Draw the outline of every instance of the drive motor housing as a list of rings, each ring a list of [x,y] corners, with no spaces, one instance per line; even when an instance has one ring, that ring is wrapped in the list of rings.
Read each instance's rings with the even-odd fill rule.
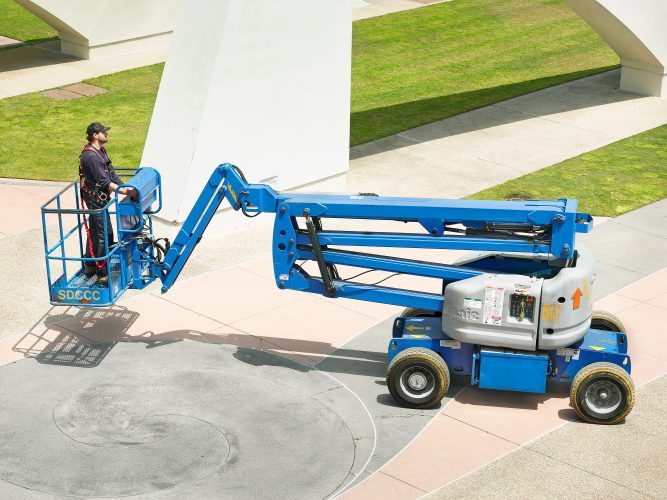
[[[590,327],[592,307],[590,291],[594,278],[595,261],[591,252],[583,245],[578,245],[572,266],[554,270],[552,277],[540,277],[538,272],[533,275],[486,273],[467,279],[451,283],[446,286],[442,318],[443,331],[454,339],[469,343],[523,350],[552,349],[570,346],[583,338]],[[491,255],[502,258],[504,254],[483,254],[477,260],[489,259]],[[474,269],[476,260],[469,260],[465,265]]]

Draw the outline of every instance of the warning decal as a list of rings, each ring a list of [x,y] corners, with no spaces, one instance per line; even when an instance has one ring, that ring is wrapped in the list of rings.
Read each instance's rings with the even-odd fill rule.
[[[485,289],[484,301],[483,320],[483,324],[501,325],[504,299],[504,288],[488,286]]]
[[[461,342],[457,340],[451,339],[442,339],[444,340],[440,340],[440,346],[442,347],[446,347],[452,349],[461,349]]]
[[[580,349],[564,348],[557,348],[557,356],[564,356],[567,363],[571,360],[579,360],[580,353]]]

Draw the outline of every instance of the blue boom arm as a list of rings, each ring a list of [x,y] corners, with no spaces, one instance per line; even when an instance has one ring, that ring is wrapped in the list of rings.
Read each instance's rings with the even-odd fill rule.
[[[591,215],[577,212],[576,200],[564,199],[549,201],[534,200],[522,202],[430,199],[420,198],[386,197],[371,195],[334,195],[291,193],[278,193],[265,184],[249,184],[241,171],[233,165],[223,164],[216,168],[162,262],[159,275],[163,283],[162,292],[166,292],[172,286],[215,213],[225,197],[235,210],[240,210],[249,217],[262,213],[276,213],[273,240],[273,261],[276,282],[279,288],[321,293],[330,297],[343,297],[434,310],[442,309],[443,295],[374,285],[369,285],[341,279],[335,265],[341,265],[455,281],[477,275],[485,271],[463,267],[331,248],[335,246],[387,247],[472,250],[527,253],[556,259],[564,267],[574,258],[574,238],[576,232],[588,232],[592,227]],[[417,222],[424,230],[419,233],[350,231],[330,231],[322,229],[322,220],[327,218]],[[312,260],[318,264],[320,276],[310,276],[299,263]]]

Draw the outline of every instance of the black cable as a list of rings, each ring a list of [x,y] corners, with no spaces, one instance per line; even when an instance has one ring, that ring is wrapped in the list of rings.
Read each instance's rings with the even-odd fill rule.
[[[348,281],[356,278],[365,274],[375,271],[379,271],[380,270],[373,269],[369,269],[358,274],[344,279],[344,281]]]
[[[154,263],[158,265],[162,263],[166,255],[170,248],[170,242],[168,238],[153,239],[150,233],[146,231],[147,232],[142,232],[139,236],[142,240],[143,244],[148,244],[156,253],[155,257],[150,257],[150,255],[146,254]]]
[[[374,269],[369,269],[358,274],[350,277],[345,278],[341,281],[349,281],[368,273],[373,272],[381,271],[382,270]],[[394,276],[402,274],[404,274],[400,272],[396,272],[384,278],[377,282],[370,284],[369,285],[369,286],[373,286],[383,282]]]
[[[237,166],[235,165],[231,165],[231,166],[237,173],[244,183],[248,184],[248,182],[244,174],[241,169]]]
[[[260,213],[259,211],[257,212],[253,215],[250,215],[247,211],[246,213],[245,204],[243,203],[241,203],[241,210],[244,216],[251,218],[257,217]]]
[[[379,281],[372,284],[369,286],[374,286],[379,284],[395,276],[402,274],[404,274],[400,272],[396,272]]]
[[[239,204],[243,215],[249,218],[253,218],[258,216],[261,212],[257,211],[254,215],[250,215],[246,210],[245,202],[241,200]],[[231,165],[232,169],[234,169],[244,183],[249,184],[244,174],[239,167],[235,165]],[[249,193],[245,192],[245,193],[246,196]],[[244,193],[241,193],[242,196]]]
[[[162,262],[166,253],[166,252],[163,246],[158,243],[159,240],[155,240],[153,243],[153,249],[154,247],[157,251],[157,256],[156,258],[159,264]]]

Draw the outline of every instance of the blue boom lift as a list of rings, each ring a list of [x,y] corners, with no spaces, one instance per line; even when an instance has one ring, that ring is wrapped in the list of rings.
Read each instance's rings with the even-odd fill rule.
[[[578,213],[576,200],[510,202],[384,197],[371,194],[341,195],[278,193],[265,184],[249,184],[240,170],[229,163],[217,166],[173,243],[153,237],[152,216],[162,205],[160,174],[152,168],[141,168],[124,184],[137,190],[138,200],[113,198],[99,213],[114,215],[119,241],[96,260],[107,259],[108,284],[103,286],[84,274],[84,249],[83,218],[93,211],[79,210],[79,188],[74,182],[42,206],[45,251],[51,303],[102,306],[113,304],[127,288],[141,289],[160,278],[164,294],[173,285],[223,200],[250,218],[262,212],[275,213],[272,252],[277,287],[339,297],[404,306],[404,313],[395,320],[388,350],[387,381],[390,393],[402,405],[419,409],[434,406],[446,395],[451,374],[470,376],[471,383],[482,388],[545,393],[547,380],[571,384],[571,404],[581,418],[592,423],[612,424],[621,421],[632,409],[635,396],[626,333],[620,321],[609,313],[592,310],[591,291],[595,277],[595,260],[587,247],[575,243],[575,232],[589,232],[593,223],[590,214]],[[432,278],[442,283],[442,294],[343,280],[337,270],[338,265]],[[349,247],[467,249],[472,255],[452,265],[353,251]],[[416,222],[422,232],[326,231],[322,222],[331,218]],[[303,267],[305,260],[317,263],[319,276],[310,275]],[[51,246],[47,229],[57,232],[57,242]],[[47,223],[55,216],[59,225]],[[74,223],[67,228],[67,217]]]

